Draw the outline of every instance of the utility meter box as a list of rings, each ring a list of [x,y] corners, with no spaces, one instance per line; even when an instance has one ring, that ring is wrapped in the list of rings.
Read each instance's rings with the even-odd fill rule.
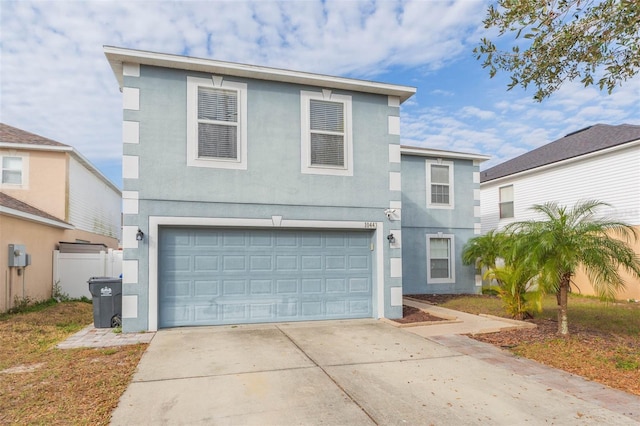
[[[27,266],[27,258],[26,249],[24,245],[14,244],[9,244],[8,257],[8,267],[23,267]]]

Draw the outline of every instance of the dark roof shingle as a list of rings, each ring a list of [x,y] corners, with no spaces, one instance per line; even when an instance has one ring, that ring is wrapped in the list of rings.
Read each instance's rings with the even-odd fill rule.
[[[539,167],[620,145],[640,139],[640,126],[627,124],[615,125],[597,124],[569,134],[557,140],[481,172],[481,182],[486,182],[496,179]]]
[[[0,122],[0,143],[11,143],[22,144],[41,145],[63,147],[68,147],[68,145],[25,131]]]

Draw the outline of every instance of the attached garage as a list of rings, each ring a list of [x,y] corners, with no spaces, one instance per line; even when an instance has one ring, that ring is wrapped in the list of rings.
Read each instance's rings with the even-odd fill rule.
[[[212,325],[373,317],[373,298],[372,233],[364,231],[346,231],[200,228],[160,226],[159,231],[158,259],[158,324],[161,328],[181,326]]]

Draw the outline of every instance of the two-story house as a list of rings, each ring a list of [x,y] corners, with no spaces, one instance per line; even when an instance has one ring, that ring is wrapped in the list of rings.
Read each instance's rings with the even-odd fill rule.
[[[612,219],[623,221],[633,226],[640,236],[640,126],[627,124],[615,125],[597,124],[569,134],[557,140],[481,172],[482,232],[502,228],[511,222],[535,219],[535,214],[529,208],[535,204],[554,202],[570,207],[581,200],[594,199],[610,204],[608,208],[600,209],[600,213]],[[619,299],[640,299],[640,281],[621,271],[627,283],[627,289],[618,293]],[[589,295],[594,293],[587,276],[581,272],[574,280],[573,291]],[[640,256],[640,240],[631,245]]]
[[[103,48],[123,94],[123,214],[123,324],[125,332],[177,326],[402,316],[403,276],[407,271],[402,262],[407,250],[426,254],[426,249],[408,247],[404,242],[415,238],[403,230],[404,156],[430,156],[418,149],[410,152],[400,146],[400,105],[416,92],[413,87],[113,47]],[[461,178],[460,187],[471,183],[474,158],[464,156],[450,173],[470,172],[468,182]],[[453,244],[448,255],[434,236],[431,247],[435,266],[454,254]],[[467,205],[473,230],[474,192],[471,188],[459,205]],[[434,233],[453,234],[444,224],[430,226]],[[422,188],[427,191],[423,157],[415,170],[422,168]],[[426,248],[426,233],[416,243]],[[445,273],[438,269],[432,277],[439,278]],[[448,155],[435,155],[436,163]],[[458,214],[451,208],[444,215]],[[456,252],[463,242],[455,241]],[[475,286],[471,267],[471,288]]]
[[[10,309],[15,299],[41,300],[52,296],[52,254],[60,241],[100,243],[112,248],[117,248],[121,230],[121,191],[75,149],[62,143],[4,124],[0,123],[0,162],[2,169],[0,184],[0,267],[3,279],[0,292],[0,311]],[[25,248],[20,250],[28,254],[29,266],[15,266],[9,255],[9,245]],[[20,265],[27,261],[26,255],[15,262]]]

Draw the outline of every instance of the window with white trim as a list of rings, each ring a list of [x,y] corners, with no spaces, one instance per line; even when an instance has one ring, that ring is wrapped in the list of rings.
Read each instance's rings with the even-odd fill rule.
[[[247,108],[246,104],[247,94],[247,84],[227,81],[220,77],[214,76],[210,79],[194,77],[187,77],[187,162],[188,166],[240,169],[247,169]]]
[[[29,169],[28,154],[24,153],[19,154],[12,152],[8,152],[4,153],[0,152],[0,187],[10,189],[24,189],[28,187],[28,175]]]
[[[514,218],[514,192],[513,185],[507,185],[499,188],[499,218]]]
[[[453,177],[454,175],[453,162],[439,160],[426,160],[427,200],[427,208],[435,208],[454,209],[454,182]]]
[[[353,169],[351,123],[351,96],[334,94],[329,89],[321,92],[301,91],[301,98],[301,169],[301,173],[353,176]]]
[[[22,185],[22,157],[8,156],[2,156],[2,183],[5,184]]]
[[[454,236],[450,234],[429,234],[426,236],[427,250],[427,284],[455,283],[455,264],[453,254],[455,253],[454,242]]]

